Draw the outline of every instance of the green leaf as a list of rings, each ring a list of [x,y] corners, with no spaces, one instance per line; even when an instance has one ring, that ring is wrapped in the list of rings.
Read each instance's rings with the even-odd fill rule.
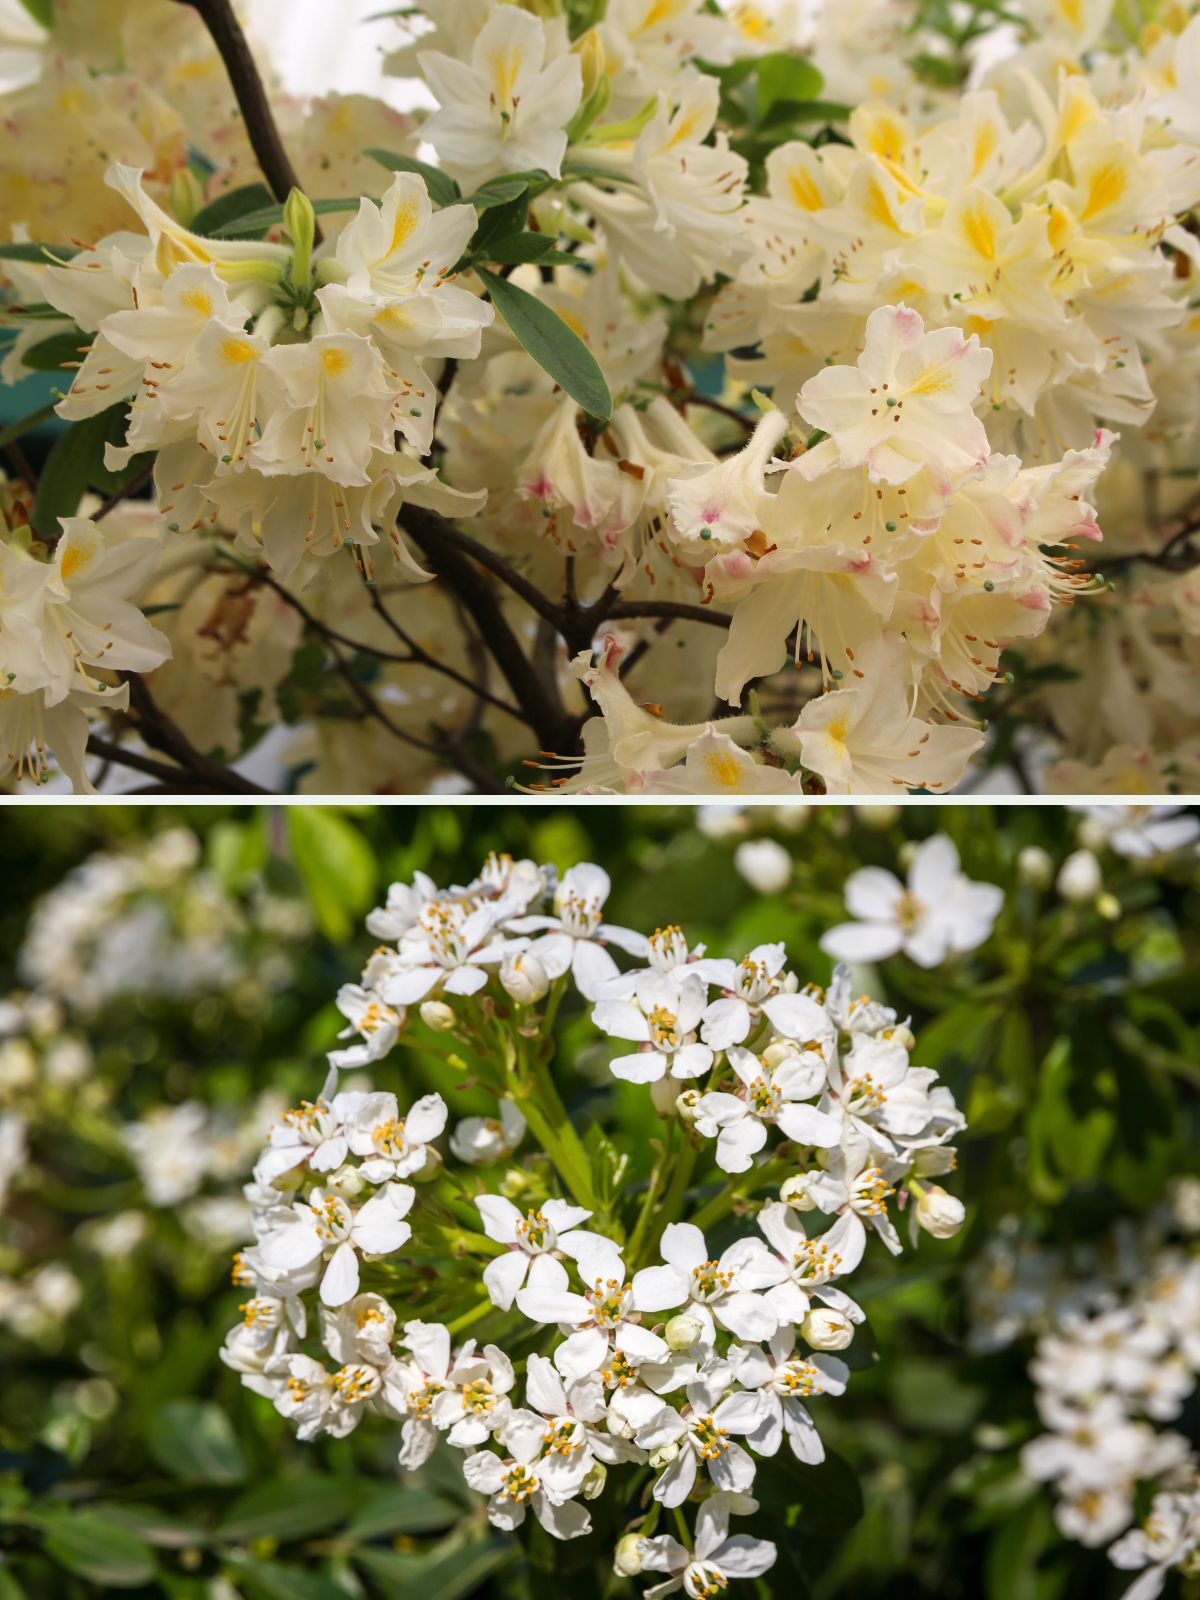
[[[441,1554],[414,1562],[414,1558],[393,1552],[365,1547],[355,1552],[355,1561],[387,1586],[389,1600],[459,1600],[476,1593],[485,1580],[517,1555],[520,1547],[513,1541],[487,1540],[456,1547]]]
[[[22,364],[31,370],[57,372],[68,366],[78,364],[92,342],[91,337],[77,328],[71,331],[57,334],[38,343],[26,350],[21,357]]]
[[[59,532],[58,518],[75,514],[84,493],[89,487],[106,494],[115,493],[141,469],[147,457],[135,457],[121,472],[112,472],[104,466],[105,443],[124,444],[128,410],[123,402],[95,415],[71,423],[57,439],[42,470],[32,517],[34,530],[45,537],[56,537]]]
[[[844,1457],[829,1451],[824,1461],[816,1465],[796,1464],[794,1472],[792,1460],[781,1457],[781,1464],[790,1474],[799,1503],[798,1524],[802,1530],[823,1535],[843,1533],[859,1521],[863,1513],[863,1497],[857,1474]]]
[[[155,1556],[147,1544],[127,1529],[118,1526],[96,1512],[63,1507],[36,1515],[32,1520],[43,1532],[45,1553],[64,1569],[101,1587],[110,1588],[135,1588],[152,1580],[156,1570]]]
[[[347,1591],[329,1579],[294,1565],[245,1557],[238,1560],[234,1568],[238,1581],[261,1600],[349,1600]],[[428,1594],[424,1600],[432,1600]]]
[[[207,237],[219,239],[255,236],[281,224],[283,220],[283,205],[275,204],[248,213],[211,231]],[[358,196],[338,199],[321,199],[312,201],[313,210],[318,214],[328,214],[357,209],[359,204]]]
[[[54,12],[54,0],[21,0],[21,4],[30,16],[42,26],[48,29],[53,26]]]
[[[500,264],[513,265],[531,262],[560,263],[578,265],[576,258],[557,249],[557,241],[553,236],[531,232],[521,232],[499,241],[487,253],[487,258]]]
[[[435,1531],[452,1525],[461,1514],[461,1509],[445,1497],[423,1490],[396,1485],[385,1487],[368,1498],[345,1528],[346,1535],[358,1541],[366,1541],[373,1538]]]
[[[227,191],[200,209],[192,220],[191,230],[205,236],[213,235],[216,229],[242,223],[245,218],[274,205],[272,193],[264,184],[255,182]]]
[[[283,1541],[307,1537],[339,1524],[362,1499],[363,1485],[354,1479],[335,1479],[324,1476],[271,1479],[251,1490],[236,1501],[216,1529],[218,1538],[235,1543],[247,1543],[268,1536]]]
[[[374,148],[363,151],[369,158],[389,169],[414,173],[423,179],[431,199],[439,206],[448,206],[461,200],[461,193],[457,182],[447,174],[436,168],[412,157]]]
[[[801,103],[815,100],[824,82],[821,73],[805,58],[785,52],[775,52],[759,58],[755,74],[757,83],[758,111],[760,120],[766,116],[775,105],[781,102]]]
[[[182,1481],[226,1485],[239,1483],[246,1477],[247,1467],[239,1442],[225,1413],[214,1402],[181,1399],[168,1402],[153,1412],[146,1430],[148,1448],[157,1463],[172,1476]]]
[[[530,188],[529,178],[522,175],[508,175],[494,178],[487,181],[469,197],[470,203],[478,210],[484,210],[507,203],[525,194]]]
[[[123,1528],[151,1545],[166,1549],[200,1548],[207,1544],[210,1538],[210,1532],[196,1524],[164,1512],[152,1505],[103,1502],[95,1505],[94,1510],[119,1527]]]
[[[25,1593],[15,1577],[6,1565],[0,1565],[0,1600],[26,1600]]]
[[[607,421],[612,413],[612,398],[602,371],[590,350],[556,313],[532,295],[485,268],[478,273],[487,286],[494,304],[521,345],[532,357],[586,413],[600,421]]]
[[[350,937],[361,914],[370,907],[377,883],[377,867],[373,852],[361,833],[334,810],[324,807],[290,807],[286,813],[292,860],[304,886],[319,927],[331,940],[340,941]]]
[[[79,253],[79,247],[74,245],[57,245],[29,242],[0,244],[0,261],[5,259],[31,262],[41,265],[47,264],[50,257],[59,260],[68,260]]]

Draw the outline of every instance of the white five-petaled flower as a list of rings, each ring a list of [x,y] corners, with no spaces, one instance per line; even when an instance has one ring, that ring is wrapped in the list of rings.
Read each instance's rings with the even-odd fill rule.
[[[298,1107],[288,1110],[270,1131],[267,1144],[254,1169],[256,1182],[269,1185],[286,1172],[304,1163],[317,1172],[333,1171],[344,1162],[348,1149],[345,1125],[347,1116],[361,1102],[363,1095],[358,1091],[348,1091],[331,1096],[330,1092],[336,1080],[336,1072],[332,1068],[317,1101],[303,1101]]]
[[[902,1246],[887,1210],[887,1201],[895,1191],[890,1181],[891,1164],[858,1133],[846,1134],[844,1144],[826,1155],[826,1169],[814,1177],[808,1185],[808,1194],[818,1208],[827,1213],[837,1212],[849,1221],[850,1228],[865,1239],[866,1225],[873,1227],[892,1254],[899,1254]]]
[[[519,1290],[528,1284],[530,1288],[549,1287],[558,1282],[559,1273],[546,1268],[559,1267],[552,1254],[556,1249],[572,1257],[613,1248],[603,1238],[579,1227],[592,1213],[558,1198],[547,1200],[541,1207],[522,1214],[512,1202],[500,1195],[480,1195],[475,1199],[487,1237],[507,1247],[506,1253],[491,1260],[483,1271],[483,1280],[493,1304],[506,1311],[511,1307]]]
[[[653,1083],[668,1073],[675,1078],[693,1078],[708,1070],[713,1060],[713,1050],[695,1037],[707,1003],[707,987],[702,979],[688,971],[665,973],[650,968],[639,975],[631,999],[601,999],[593,1009],[592,1018],[597,1027],[609,1036],[639,1044],[638,1052],[616,1057],[609,1064],[615,1076],[631,1083]]]
[[[753,1157],[766,1143],[768,1126],[777,1126],[788,1140],[825,1149],[837,1144],[841,1135],[840,1121],[817,1107],[802,1103],[820,1094],[826,1086],[826,1067],[823,1058],[814,1051],[801,1052],[780,1041],[760,1056],[736,1046],[728,1048],[727,1060],[740,1081],[738,1093],[713,1091],[702,1095],[697,1105],[696,1128],[704,1137],[717,1137],[716,1159],[723,1170],[733,1173],[749,1170]]]
[[[643,1461],[645,1455],[637,1445],[602,1426],[607,1417],[604,1383],[600,1373],[592,1373],[566,1384],[551,1360],[539,1354],[531,1354],[527,1361],[525,1395],[527,1407],[541,1414],[547,1422],[546,1438],[548,1453],[564,1457],[573,1470],[577,1470],[580,1456],[587,1471],[598,1460],[608,1465],[624,1461]]]
[[[659,1249],[665,1265],[647,1268],[638,1274],[639,1302],[647,1311],[687,1307],[703,1326],[702,1342],[711,1347],[715,1336],[714,1322],[743,1339],[764,1339],[774,1332],[779,1320],[763,1298],[755,1292],[754,1268],[757,1264],[761,1276],[767,1253],[759,1241],[749,1237],[736,1241],[718,1258],[711,1257],[702,1231],[691,1223],[673,1223],[664,1228]]]
[[[502,1098],[498,1103],[498,1117],[469,1117],[461,1119],[451,1133],[449,1143],[452,1154],[458,1159],[470,1165],[486,1165],[504,1158],[513,1152],[521,1142],[526,1130],[525,1119],[513,1101]]]
[[[352,1298],[359,1288],[359,1255],[383,1256],[402,1247],[411,1235],[411,1226],[404,1220],[415,1199],[415,1192],[408,1184],[388,1183],[357,1210],[339,1195],[316,1188],[307,1201],[294,1205],[294,1220],[267,1235],[260,1247],[266,1267],[290,1271],[323,1259],[327,1261],[321,1278],[320,1297],[326,1306],[339,1306]]]
[[[725,1361],[713,1360],[686,1387],[687,1402],[680,1412],[660,1403],[636,1433],[637,1443],[651,1452],[668,1452],[676,1446],[676,1453],[667,1460],[653,1488],[653,1497],[668,1507],[681,1505],[691,1492],[702,1462],[718,1489],[740,1493],[750,1490],[756,1472],[752,1456],[730,1436],[751,1434],[762,1422],[758,1396],[749,1392],[730,1393],[733,1372]]]
[[[642,1570],[666,1572],[670,1577],[644,1591],[645,1600],[661,1600],[681,1589],[689,1600],[710,1600],[729,1586],[730,1580],[758,1578],[772,1567],[776,1558],[776,1546],[770,1541],[741,1534],[729,1535],[730,1500],[742,1499],[739,1510],[756,1511],[756,1502],[719,1492],[706,1499],[697,1510],[694,1549],[690,1550],[669,1534],[639,1540],[637,1548]]]
[[[586,1534],[590,1529],[590,1515],[575,1500],[589,1469],[586,1451],[565,1452],[556,1448],[555,1430],[548,1430],[544,1415],[525,1409],[515,1409],[498,1435],[505,1457],[489,1449],[468,1456],[462,1468],[467,1481],[477,1491],[489,1495],[488,1516],[492,1524],[509,1532],[522,1524],[529,1508],[552,1536],[565,1540]]]
[[[861,963],[876,961],[902,951],[921,967],[936,967],[951,954],[973,950],[988,939],[1005,897],[998,885],[971,882],[961,871],[958,853],[951,839],[940,833],[922,842],[911,859],[907,887],[886,869],[866,867],[848,877],[845,887],[846,906],[857,920],[831,929],[821,938],[821,948],[838,960]]]
[[[338,1009],[351,1025],[339,1035],[340,1039],[358,1035],[358,1043],[341,1050],[330,1052],[328,1058],[332,1065],[341,1069],[360,1067],[383,1058],[391,1051],[406,1020],[404,1008],[395,1009],[382,1002],[378,995],[358,984],[344,984],[335,998]]]
[[[671,1353],[666,1341],[641,1324],[644,1313],[661,1308],[658,1297],[648,1294],[652,1281],[644,1269],[627,1280],[623,1263],[612,1245],[583,1258],[576,1264],[585,1287],[582,1292],[571,1291],[567,1270],[553,1257],[543,1257],[539,1265],[538,1284],[518,1291],[515,1303],[529,1319],[573,1330],[554,1353],[554,1364],[569,1382],[599,1370],[614,1349],[634,1364],[668,1362]]]
[[[794,1331],[789,1327],[782,1327],[771,1337],[765,1350],[757,1346],[732,1345],[728,1360],[742,1388],[755,1391],[760,1413],[759,1426],[750,1433],[750,1442],[759,1455],[776,1455],[785,1430],[793,1452],[800,1461],[815,1465],[825,1458],[824,1446],[803,1400],[827,1392],[838,1395],[844,1392],[849,1370],[844,1362],[826,1353],[808,1357],[796,1349]]]
[[[346,1117],[346,1131],[350,1151],[363,1158],[360,1171],[370,1182],[379,1183],[394,1178],[405,1178],[419,1174],[429,1158],[428,1145],[444,1131],[448,1111],[440,1095],[431,1094],[418,1099],[404,1118],[400,1117],[397,1098],[389,1092],[373,1092],[363,1096]]]
[[[855,1035],[849,1051],[845,1052],[831,1074],[830,1090],[823,1103],[833,1121],[857,1131],[871,1145],[889,1155],[896,1149],[896,1138],[917,1138],[929,1125],[934,1115],[928,1092],[935,1076],[931,1069],[912,1068],[905,1044],[886,1034],[872,1036],[860,1033]]]
[[[705,958],[695,964],[695,970],[707,982],[720,987],[724,993],[706,1007],[700,1038],[715,1050],[726,1049],[731,1045],[740,1044],[747,1038],[763,1001],[784,989],[787,982],[785,946],[781,943],[758,945],[738,962],[719,958]]]
[[[509,951],[523,947],[525,942],[496,938],[496,925],[503,912],[488,904],[472,910],[457,901],[445,898],[425,902],[419,909],[414,927],[401,938],[399,959],[382,982],[382,998],[391,1005],[406,1005],[424,999],[436,989],[451,995],[474,995],[488,980],[487,967],[497,965]]]
[[[840,1216],[823,1234],[810,1238],[793,1207],[779,1201],[763,1205],[756,1222],[773,1251],[763,1277],[751,1276],[754,1283],[767,1289],[764,1298],[773,1310],[780,1325],[798,1325],[809,1312],[813,1296],[854,1322],[862,1322],[864,1313],[850,1297],[832,1285],[832,1279],[850,1274],[859,1264],[865,1245],[865,1233],[853,1217]]]
[[[297,1424],[297,1438],[308,1441],[323,1431],[335,1437],[344,1437],[356,1427],[366,1404],[381,1393],[382,1381],[378,1369],[368,1362],[351,1362],[331,1372],[319,1362],[303,1354],[292,1354],[287,1361],[288,1376],[274,1397],[277,1410]]]
[[[591,863],[580,863],[566,872],[555,890],[552,915],[528,915],[506,921],[506,932],[539,935],[528,948],[540,961],[552,981],[570,971],[580,995],[596,1000],[601,986],[618,977],[618,969],[605,945],[609,944],[641,959],[648,954],[648,942],[644,936],[603,921],[604,906],[611,891],[611,881],[605,870]]]

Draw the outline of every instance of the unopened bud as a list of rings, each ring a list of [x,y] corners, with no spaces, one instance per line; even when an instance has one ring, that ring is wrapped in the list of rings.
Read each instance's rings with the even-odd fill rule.
[[[437,1148],[428,1144],[425,1148],[425,1156],[423,1164],[419,1170],[410,1176],[410,1182],[429,1182],[439,1175],[443,1167],[443,1160]]]
[[[780,1189],[780,1199],[797,1211],[806,1212],[815,1209],[815,1203],[810,1191],[815,1174],[801,1174],[785,1180]]]
[[[434,1000],[427,1000],[420,1005],[419,1012],[422,1022],[435,1031],[448,1031],[454,1028],[457,1019],[453,1009],[445,1002]]]
[[[293,187],[283,205],[283,219],[284,227],[293,245],[293,257],[290,272],[291,281],[298,289],[307,289],[309,285],[316,225],[315,211],[311,201],[300,189]]]
[[[641,1552],[642,1536],[637,1534],[627,1534],[619,1540],[614,1554],[613,1569],[615,1574],[620,1577],[631,1577],[640,1574],[642,1570],[642,1559]]]
[[[675,1107],[682,1122],[690,1124],[694,1122],[698,1114],[698,1109],[701,1096],[699,1090],[692,1089],[683,1091],[676,1096]]]
[[[679,1454],[680,1446],[678,1442],[672,1441],[649,1453],[648,1463],[654,1470],[658,1471],[670,1464]]]
[[[845,1349],[851,1342],[854,1335],[853,1323],[843,1313],[827,1308],[815,1308],[807,1313],[801,1324],[801,1332],[808,1345],[816,1350],[830,1351]]]
[[[769,839],[758,839],[740,843],[734,854],[734,865],[741,877],[759,894],[767,895],[779,893],[788,886],[793,874],[793,860],[787,849],[776,841]]]
[[[1116,896],[1109,892],[1104,892],[1096,900],[1096,910],[1103,919],[1110,921],[1117,921],[1121,914],[1121,905]]]
[[[603,1462],[595,1461],[584,1478],[580,1492],[585,1500],[595,1500],[603,1493],[607,1478],[607,1469]]]
[[[789,1041],[777,1040],[769,1044],[762,1053],[761,1060],[769,1072],[773,1072],[789,1060],[795,1058],[800,1052],[800,1047],[795,1043]]]
[[[885,831],[899,820],[900,809],[897,805],[884,805],[864,805],[855,807],[856,820],[863,826],[873,831]]]
[[[1062,898],[1072,904],[1084,904],[1094,901],[1102,889],[1102,876],[1099,863],[1095,855],[1089,850],[1078,850],[1068,857],[1060,869],[1057,880],[1057,889]]]
[[[582,78],[582,99],[585,100],[593,94],[605,73],[606,62],[603,41],[595,28],[589,30],[577,41],[574,48],[580,59]]]
[[[701,1337],[704,1331],[704,1325],[697,1316],[687,1313],[681,1313],[674,1316],[667,1322],[663,1336],[669,1348],[673,1351],[684,1351],[692,1348]]]
[[[965,1208],[963,1202],[937,1185],[926,1188],[918,1200],[916,1212],[918,1224],[935,1238],[949,1238],[958,1232],[965,1219]]]
[[[589,29],[573,47],[580,60],[582,80],[582,92],[579,105],[567,129],[568,141],[573,142],[584,136],[589,128],[603,115],[611,100],[611,83],[608,76],[606,55],[601,37],[596,29]]]
[[[358,1196],[367,1185],[359,1167],[347,1163],[325,1178],[325,1187],[345,1199],[352,1199]]]
[[[1023,847],[1018,854],[1017,861],[1018,876],[1022,883],[1038,889],[1046,889],[1053,880],[1053,861],[1048,852],[1039,846]]]
[[[536,956],[528,952],[521,952],[504,958],[500,970],[500,982],[506,993],[520,1005],[526,1006],[536,1003],[547,994],[550,981],[542,961]]]
[[[170,181],[168,192],[169,208],[176,219],[184,228],[190,228],[204,201],[202,186],[195,173],[190,168],[184,167],[176,170]]]
[[[887,1038],[892,1042],[900,1045],[907,1051],[911,1053],[916,1044],[915,1036],[908,1024],[899,1024],[887,1031]]]

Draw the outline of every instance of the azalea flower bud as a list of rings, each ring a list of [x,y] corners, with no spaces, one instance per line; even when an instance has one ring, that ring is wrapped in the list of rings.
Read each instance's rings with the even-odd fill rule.
[[[1017,858],[1018,875],[1021,882],[1037,889],[1046,889],[1053,880],[1053,862],[1048,852],[1038,846],[1027,846],[1020,851]]]
[[[641,1546],[642,1536],[638,1534],[627,1534],[619,1540],[614,1554],[613,1569],[616,1575],[622,1577],[630,1577],[638,1575],[642,1570]]]
[[[302,191],[293,186],[283,206],[283,216],[284,228],[293,244],[292,281],[297,288],[304,288],[308,286],[315,235],[315,211],[311,201]]]
[[[1094,901],[1102,887],[1102,876],[1099,863],[1095,855],[1089,850],[1078,850],[1068,857],[1059,872],[1057,880],[1057,889],[1062,898],[1072,904],[1084,904]]]
[[[648,1463],[654,1470],[658,1471],[670,1464],[679,1455],[680,1445],[675,1440],[670,1442],[651,1452],[648,1457]]]
[[[353,1199],[363,1192],[368,1183],[356,1165],[345,1164],[327,1177],[324,1186],[345,1199]]]
[[[663,1336],[670,1349],[674,1351],[683,1351],[691,1348],[703,1334],[704,1326],[697,1316],[686,1313],[682,1313],[672,1317],[666,1324]]]
[[[607,1468],[603,1462],[595,1461],[584,1478],[580,1492],[584,1500],[595,1500],[603,1493],[607,1478]]]
[[[185,228],[190,226],[193,219],[204,203],[203,189],[196,175],[189,167],[177,169],[171,179],[168,191],[168,202],[173,215]]]
[[[817,1175],[805,1173],[785,1180],[780,1189],[780,1198],[795,1210],[805,1212],[815,1209],[815,1201],[811,1198],[810,1187]]]
[[[696,822],[699,831],[709,838],[715,840],[733,838],[745,832],[748,825],[746,814],[742,808],[735,806],[712,805],[701,807]]]
[[[959,1231],[965,1218],[965,1208],[962,1201],[935,1184],[924,1190],[917,1203],[916,1215],[919,1225],[935,1238],[950,1238]]]
[[[776,841],[768,839],[744,841],[734,852],[734,864],[739,873],[752,889],[763,895],[778,893],[787,887],[793,875],[793,862],[790,853]]]
[[[456,1025],[456,1017],[452,1008],[443,1001],[427,1000],[420,1005],[419,1014],[426,1025],[435,1031],[449,1031]]]
[[[520,1005],[525,1006],[534,1004],[545,996],[549,988],[549,977],[543,964],[538,957],[528,952],[521,952],[505,958],[500,967],[500,982],[506,993]]]
[[[844,1349],[851,1343],[854,1333],[853,1325],[843,1313],[827,1308],[815,1308],[807,1313],[801,1324],[801,1331],[804,1338],[813,1349],[830,1351]]]

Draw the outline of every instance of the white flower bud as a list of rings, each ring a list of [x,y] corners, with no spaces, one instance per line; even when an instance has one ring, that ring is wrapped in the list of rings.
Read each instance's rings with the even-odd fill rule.
[[[603,1493],[607,1478],[607,1469],[604,1463],[595,1461],[583,1480],[580,1492],[584,1500],[595,1500]]]
[[[1169,1189],[1169,1202],[1176,1222],[1185,1232],[1192,1234],[1200,1232],[1200,1179],[1187,1176],[1175,1179]]]
[[[949,1238],[958,1232],[965,1220],[965,1208],[961,1200],[950,1194],[939,1186],[934,1185],[924,1190],[918,1202],[916,1213],[919,1226],[936,1238]]]
[[[680,1446],[678,1442],[672,1441],[649,1453],[648,1464],[656,1471],[663,1469],[673,1461],[679,1454]]]
[[[1062,898],[1072,904],[1084,904],[1095,900],[1102,887],[1102,878],[1100,866],[1096,856],[1087,850],[1079,850],[1070,855],[1063,864],[1057,877],[1057,889]]]
[[[535,1003],[544,997],[548,991],[550,981],[542,961],[536,956],[528,952],[519,952],[505,958],[500,967],[500,982],[506,993],[520,1005],[527,1006]]]
[[[800,1052],[798,1046],[793,1042],[781,1040],[777,1040],[767,1045],[766,1049],[762,1051],[761,1058],[764,1066],[772,1072],[788,1061],[795,1058]]]
[[[815,1203],[810,1192],[810,1186],[817,1174],[801,1174],[785,1180],[780,1189],[780,1198],[795,1210],[805,1212],[815,1209]]]
[[[1018,875],[1021,882],[1038,889],[1046,889],[1053,880],[1053,861],[1048,852],[1039,846],[1026,846],[1020,850],[1017,859]]]
[[[843,1313],[827,1308],[813,1308],[802,1320],[801,1331],[805,1340],[813,1349],[829,1351],[845,1349],[851,1342],[854,1335],[854,1326]]]
[[[368,1184],[357,1165],[346,1164],[326,1177],[324,1187],[346,1199],[353,1199],[361,1193]]]
[[[756,893],[767,895],[778,893],[787,887],[793,875],[793,861],[788,851],[774,839],[759,839],[742,842],[736,849],[734,855],[734,867]]]
[[[1080,820],[1076,830],[1076,836],[1080,846],[1091,851],[1103,849],[1107,841],[1107,831],[1103,822],[1098,817],[1086,816]]]
[[[439,1151],[433,1145],[426,1145],[425,1150],[425,1157],[422,1167],[415,1173],[411,1175],[409,1181],[416,1183],[431,1181],[439,1175],[443,1166],[443,1160]]]
[[[636,1431],[630,1420],[614,1407],[608,1411],[606,1424],[608,1433],[620,1438],[632,1439]]]
[[[456,1021],[455,1013],[449,1005],[441,1001],[427,1000],[420,1005],[419,1014],[426,1025],[435,1031],[448,1031],[455,1027]]]
[[[701,1096],[699,1091],[693,1089],[683,1091],[676,1096],[675,1107],[680,1118],[685,1123],[693,1123],[696,1119],[699,1103]]]
[[[650,1099],[658,1116],[668,1120],[674,1118],[677,1114],[678,1081],[665,1074],[663,1077],[650,1084]]]
[[[624,1536],[619,1540],[614,1554],[613,1569],[615,1574],[620,1577],[631,1577],[640,1574],[642,1570],[641,1544],[643,1536],[631,1533]]]
[[[681,1351],[691,1349],[704,1333],[704,1325],[697,1316],[687,1313],[681,1313],[674,1316],[667,1322],[663,1335],[666,1343],[672,1351]]]
[[[855,807],[856,820],[863,826],[873,831],[885,831],[897,822],[900,815],[900,809],[897,805],[863,805]]]
[[[905,1050],[911,1053],[915,1047],[916,1043],[915,1035],[907,1024],[899,1024],[886,1031],[886,1036],[890,1041],[903,1046]]]

